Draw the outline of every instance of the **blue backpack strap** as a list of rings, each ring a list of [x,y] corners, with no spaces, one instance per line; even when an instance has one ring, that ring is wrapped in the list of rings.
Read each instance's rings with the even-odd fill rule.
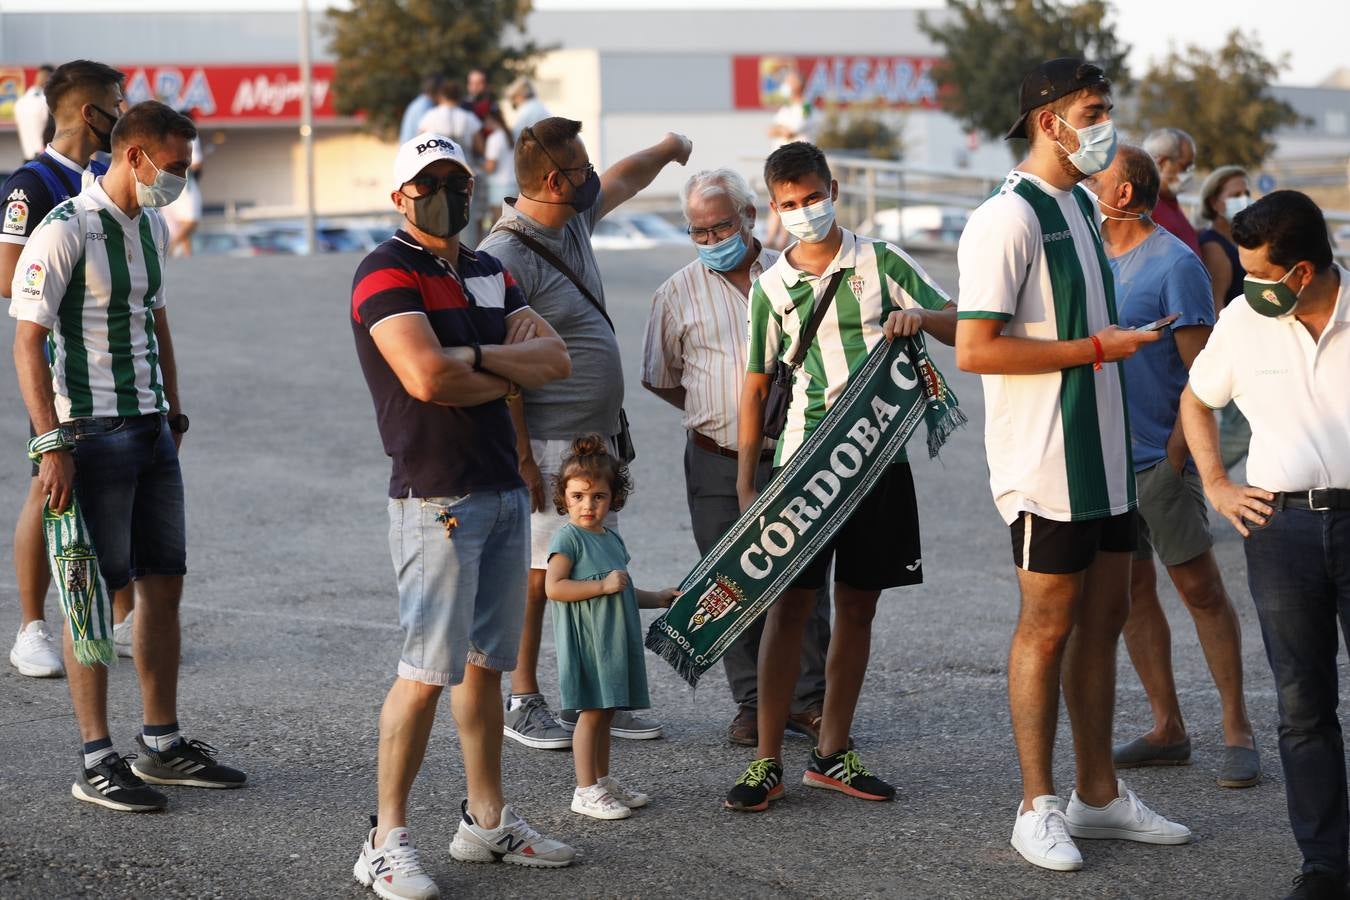
[[[42,180],[50,193],[53,207],[58,205],[73,196],[69,185],[62,177],[61,167],[44,154],[25,164],[24,168],[34,171]],[[78,193],[78,183],[75,193]]]

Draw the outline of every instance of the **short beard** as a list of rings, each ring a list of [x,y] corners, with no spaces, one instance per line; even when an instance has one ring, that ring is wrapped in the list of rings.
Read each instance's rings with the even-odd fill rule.
[[[1070,161],[1068,152],[1064,148],[1057,133],[1054,148],[1057,161],[1062,173],[1076,182],[1080,182],[1088,177],[1076,166]]]

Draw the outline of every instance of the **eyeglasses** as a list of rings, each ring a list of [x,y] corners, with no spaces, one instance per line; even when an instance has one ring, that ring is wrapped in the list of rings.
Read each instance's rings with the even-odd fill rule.
[[[697,244],[705,245],[719,242],[728,238],[739,225],[739,220],[731,219],[706,228],[687,227],[686,230],[692,240]]]
[[[399,189],[404,196],[414,200],[443,189],[453,193],[467,193],[473,180],[472,176],[464,173],[456,172],[442,178],[426,175],[420,175],[404,183]]]
[[[559,164],[542,141],[534,134],[532,125],[521,130],[520,138],[530,140],[537,144],[546,157],[560,173],[577,172],[584,172],[584,181],[596,172],[594,165],[588,162],[585,166],[565,167]]]

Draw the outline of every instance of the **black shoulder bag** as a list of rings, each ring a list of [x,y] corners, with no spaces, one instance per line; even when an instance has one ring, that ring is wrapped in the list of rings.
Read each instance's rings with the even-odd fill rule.
[[[766,438],[776,439],[780,437],[785,427],[795,373],[802,364],[827,310],[832,303],[844,273],[841,269],[836,271],[814,311],[806,327],[800,335],[790,361],[779,360],[765,401],[762,430]]]
[[[493,231],[506,231],[515,236],[519,241],[572,282],[585,299],[590,302],[601,315],[613,332],[617,333],[614,325],[603,306],[565,262],[539,241],[518,228],[505,224],[499,224]],[[625,463],[632,462],[636,456],[636,450],[632,440],[625,411],[621,407],[619,414],[619,432],[614,438],[619,457]]]

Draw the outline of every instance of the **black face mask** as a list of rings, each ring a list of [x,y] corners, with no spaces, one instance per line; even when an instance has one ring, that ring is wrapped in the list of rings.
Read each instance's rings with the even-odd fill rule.
[[[111,128],[105,132],[94,127],[92,123],[86,121],[86,125],[99,141],[99,150],[106,153],[111,153]],[[112,114],[93,104],[89,104],[91,108],[109,120],[115,125],[119,117]]]
[[[448,238],[462,231],[467,225],[470,219],[470,195],[466,192],[451,192],[446,186],[427,194],[413,199],[413,216],[409,219],[420,230],[435,237]]]

